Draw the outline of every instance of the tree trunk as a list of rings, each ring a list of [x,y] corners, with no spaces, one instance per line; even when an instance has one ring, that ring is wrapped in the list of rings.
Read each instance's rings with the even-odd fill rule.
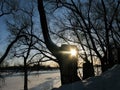
[[[91,63],[87,60],[83,65],[83,80],[88,78],[91,77],[95,76],[94,72],[94,68],[92,63]]]
[[[24,90],[28,90],[28,84],[27,80],[28,80],[27,67],[26,60],[24,60]]]
[[[65,53],[64,52],[65,50],[65,52],[68,51],[69,53],[69,49],[72,48],[77,48],[73,45],[62,45],[60,49],[61,51],[62,52],[63,52],[62,54],[61,52],[59,56],[60,57],[56,57],[61,60],[59,60],[60,62],[59,63],[60,69],[61,79],[61,83],[62,85],[72,83],[80,80],[80,78],[78,76],[77,72],[78,66],[77,68],[78,62],[78,57],[76,56],[77,57],[73,57],[69,54]]]
[[[117,47],[117,61],[119,65],[120,63],[120,47]]]
[[[50,37],[48,28],[47,21],[43,5],[43,0],[38,0],[38,8],[40,16],[40,20],[43,34],[45,42],[46,45],[50,52],[59,60],[58,63],[60,67],[61,81],[62,85],[65,84],[72,83],[76,81],[80,80],[77,75],[77,58],[71,58],[69,57],[70,55],[60,53],[60,51],[63,49],[57,46],[57,45],[53,43]]]
[[[74,83],[72,82],[80,81],[80,79],[77,74],[77,68],[75,62],[74,64],[72,63],[68,63],[64,65],[64,63],[60,65],[60,69],[61,79],[61,83],[62,85],[67,84]],[[67,61],[67,60],[66,59],[66,61]]]
[[[101,63],[101,68],[102,72],[104,72],[108,70],[108,63],[106,54],[100,59]]]

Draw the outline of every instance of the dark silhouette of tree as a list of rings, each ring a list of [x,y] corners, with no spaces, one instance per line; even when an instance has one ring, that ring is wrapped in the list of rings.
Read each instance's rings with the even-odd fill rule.
[[[32,20],[33,12],[34,7],[31,6],[32,8],[28,10],[24,10],[23,8],[19,7],[19,11],[22,11],[18,13],[20,14],[16,13],[13,13],[13,17],[11,17],[12,21],[12,22],[9,20],[6,21],[6,23],[8,27],[8,31],[9,31],[11,35],[12,36],[8,38],[13,39],[14,42],[12,43],[11,47],[8,48],[11,49],[11,56],[19,58],[21,57],[23,58],[24,68],[24,90],[28,90],[28,62],[30,58],[31,53],[33,46],[34,45],[35,45],[37,41],[36,40],[35,38],[34,40],[32,33],[33,35],[33,24]],[[6,50],[6,51],[8,55],[8,50]],[[21,38],[18,37],[21,36]],[[7,56],[6,54],[5,58]],[[15,41],[14,39],[15,37]]]
[[[38,0],[38,8],[40,16],[41,25],[44,38],[45,42],[46,45],[50,52],[57,58],[58,62],[58,63],[60,67],[61,81],[62,85],[65,84],[71,83],[76,81],[80,80],[77,75],[77,61],[75,60],[72,61],[72,59],[70,62],[69,55],[67,55],[60,53],[63,49],[63,51],[68,49],[70,48],[66,46],[64,47],[65,46],[61,47],[61,48],[54,44],[50,37],[48,28],[47,21],[45,13],[43,4],[43,0]]]
[[[12,39],[5,52],[0,59],[0,63],[3,62],[3,61],[10,51],[11,51],[14,57],[23,57],[24,61],[25,69],[25,76],[27,76],[27,65],[35,63],[43,62],[47,61],[52,60],[58,63],[60,67],[61,80],[62,84],[65,84],[74,82],[80,79],[78,78],[77,73],[77,60],[75,57],[73,62],[72,62],[69,57],[69,55],[60,53],[60,52],[65,50],[68,51],[69,46],[67,45],[63,45],[59,48],[56,43],[53,43],[53,41],[51,37],[55,36],[57,40],[61,40],[60,44],[62,41],[69,44],[71,43],[75,43],[78,47],[79,51],[78,50],[79,56],[79,57],[83,59],[85,63],[84,65],[83,63],[83,79],[93,76],[94,76],[94,72],[93,65],[94,61],[93,58],[96,57],[100,60],[103,72],[117,63],[120,63],[119,51],[120,51],[119,47],[120,45],[120,17],[119,12],[120,8],[119,5],[120,3],[116,1],[110,0],[97,0],[99,1],[93,0],[82,1],[78,0],[38,0],[38,7],[34,8],[30,6],[36,6],[36,3],[32,2],[34,4],[29,4],[29,9],[28,6],[27,8],[28,4],[24,6],[19,7],[19,3],[15,4],[11,3],[12,2],[8,0],[1,0],[0,3],[0,7],[1,11],[0,16],[1,17],[4,15],[9,15],[9,14],[14,16],[16,23],[10,22],[10,20],[8,20],[7,25],[11,28],[10,32],[12,37]],[[35,14],[36,14],[37,9],[39,10],[41,27],[44,38],[44,42],[42,39],[41,33],[39,29],[33,28],[34,26],[38,24],[38,21],[36,24],[37,19],[33,19]],[[49,27],[48,23],[49,19],[45,17],[48,15],[48,17],[53,15],[53,19],[51,20],[55,21],[55,25],[54,23],[50,21],[54,27]],[[64,12],[62,16],[60,15],[54,16],[54,13],[58,10],[59,13],[59,9],[60,10]],[[30,52],[33,50],[37,51],[32,56]],[[48,2],[50,3],[45,3],[45,7],[43,4],[43,1]],[[49,10],[49,14],[45,13]],[[73,63],[73,68],[71,67]],[[11,1],[16,1],[17,0],[13,0]],[[24,46],[26,47],[22,47],[22,45]],[[25,80],[27,81],[27,77]]]
[[[0,3],[0,17],[7,15],[9,15],[16,11],[17,11],[18,7],[18,3],[17,0],[10,0],[12,1],[6,0],[1,0]],[[12,2],[12,3],[11,4],[11,2]],[[14,3],[15,3],[15,4],[14,5]]]
[[[95,56],[99,58],[101,63],[103,73],[106,70],[111,67],[115,64],[114,59],[113,57],[112,59],[113,54],[112,53],[113,47],[115,48],[119,47],[119,43],[120,39],[119,34],[119,12],[120,8],[119,6],[120,2],[119,1],[107,0],[106,1],[102,0],[97,1],[95,0],[82,1],[78,0],[75,1],[73,0],[68,1],[64,0],[58,0],[58,2],[50,0],[49,2],[53,3],[54,7],[54,9],[53,11],[59,8],[64,7],[68,12],[66,16],[66,22],[70,23],[66,25],[65,24],[63,20],[62,24],[64,24],[64,27],[62,27],[63,33],[65,30],[65,29],[73,31],[76,36],[78,40],[75,42],[81,45],[83,52],[84,50],[87,54],[87,56],[84,52],[84,56],[88,58],[89,57],[90,57],[89,60],[92,61],[92,57]],[[86,59],[87,58],[83,59],[86,60]],[[119,60],[120,59],[116,60],[119,61]],[[85,49],[87,48],[88,50]],[[89,54],[88,52],[89,49]],[[82,39],[83,37],[83,41]],[[85,42],[87,43],[84,43]],[[118,55],[117,56],[118,58]]]
[[[6,0],[1,0],[0,3],[0,10],[1,14],[0,12],[0,17],[7,15],[9,15],[13,13],[13,11],[17,11],[17,5],[18,2],[14,0],[12,0],[12,3],[10,1]],[[8,54],[11,48],[15,43],[15,41],[16,43],[18,39],[25,36],[21,35],[18,35],[21,33],[18,33],[16,37],[7,47],[4,53],[0,58],[0,64],[1,64]],[[16,3],[16,4],[12,4],[14,3]],[[8,8],[9,8],[9,9],[8,10]]]

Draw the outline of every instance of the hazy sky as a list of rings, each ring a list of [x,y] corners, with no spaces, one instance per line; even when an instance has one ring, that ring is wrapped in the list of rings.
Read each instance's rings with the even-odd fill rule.
[[[3,55],[6,50],[7,47],[9,43],[9,35],[10,35],[7,29],[7,27],[5,22],[5,19],[10,20],[10,18],[9,15],[4,15],[4,16],[0,17],[0,57],[1,57],[1,55]],[[11,65],[14,65],[13,62],[14,61],[14,63],[20,63],[21,62],[21,59],[20,62],[18,61],[18,59],[16,59],[14,60],[12,59],[12,61],[11,60],[9,60],[11,62]],[[36,20],[35,18],[33,21],[35,21],[34,24],[38,25],[37,24],[39,24],[40,25],[38,22],[39,19]],[[27,4],[23,4],[23,5],[27,5]],[[35,17],[38,17],[35,15]],[[36,13],[35,14],[36,14]],[[37,23],[37,24],[36,23]]]
[[[9,37],[8,36],[9,34],[7,30],[7,26],[5,24],[5,20],[3,19],[7,17],[7,15],[6,15],[2,17],[0,17],[0,53],[2,53],[2,55],[5,51],[8,44],[8,39]],[[60,17],[61,16],[63,15],[61,14],[66,12],[62,10],[61,12],[59,9],[59,13],[57,12],[56,16],[58,13]],[[24,5],[24,4],[23,3],[23,5]]]
[[[6,27],[4,19],[4,17],[0,17],[0,53],[5,51],[6,45],[7,47],[8,39],[7,41],[8,37],[8,33],[9,34]]]

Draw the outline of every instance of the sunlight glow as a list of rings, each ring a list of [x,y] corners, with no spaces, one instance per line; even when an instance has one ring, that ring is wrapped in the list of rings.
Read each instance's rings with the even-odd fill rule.
[[[77,55],[77,51],[75,49],[71,49],[70,52],[71,56],[73,56],[73,57]]]

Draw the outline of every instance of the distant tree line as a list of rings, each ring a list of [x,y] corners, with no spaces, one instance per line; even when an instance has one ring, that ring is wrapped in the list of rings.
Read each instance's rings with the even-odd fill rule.
[[[27,66],[27,70],[31,72],[34,71],[47,70],[57,70],[59,68],[57,67],[50,67],[48,64],[47,66],[43,65],[42,66],[40,65],[34,65],[32,66]],[[0,67],[0,72],[24,72],[24,66],[9,66],[7,67]]]

